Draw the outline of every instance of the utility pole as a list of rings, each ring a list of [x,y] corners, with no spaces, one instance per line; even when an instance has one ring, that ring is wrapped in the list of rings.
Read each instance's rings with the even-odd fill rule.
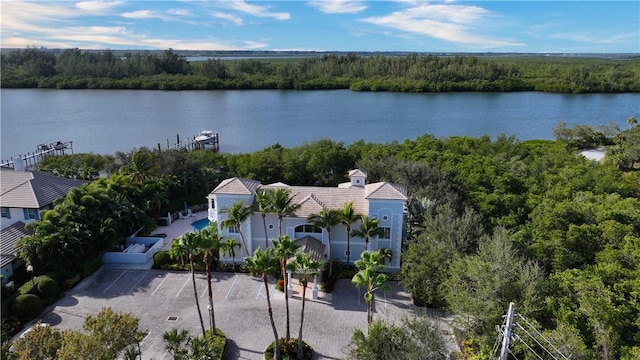
[[[513,319],[515,311],[515,306],[514,302],[510,302],[507,315],[507,319],[504,331],[501,350],[499,360],[507,360],[509,345],[513,324]]]

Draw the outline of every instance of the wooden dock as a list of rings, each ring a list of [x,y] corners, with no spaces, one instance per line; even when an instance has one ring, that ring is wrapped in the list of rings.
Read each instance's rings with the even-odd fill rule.
[[[205,149],[209,149],[215,152],[219,151],[219,134],[215,132],[211,140],[206,142],[197,141],[196,136],[190,137],[183,141],[180,140],[180,136],[176,134],[176,142],[171,146],[167,138],[167,149],[177,149],[175,150],[184,149],[191,151]],[[161,151],[161,146],[158,142],[158,150]]]
[[[73,155],[73,141],[68,141],[66,142],[58,141],[56,143],[44,144],[39,144],[36,151],[32,153],[29,152],[25,155],[17,155],[16,157],[12,157],[8,160],[0,162],[0,168],[15,169],[15,160],[21,157],[24,168],[33,168],[41,161],[47,157],[66,154],[68,150]]]

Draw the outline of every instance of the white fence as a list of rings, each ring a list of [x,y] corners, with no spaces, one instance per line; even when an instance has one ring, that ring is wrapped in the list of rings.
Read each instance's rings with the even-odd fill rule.
[[[103,255],[103,263],[115,263],[138,264],[145,264],[150,261],[155,253],[161,250],[164,244],[164,239],[161,237],[128,237],[126,240],[127,247],[121,252],[108,252]],[[139,251],[140,247],[135,244],[140,244],[144,245],[144,251]],[[126,251],[127,249],[137,251],[139,252]]]

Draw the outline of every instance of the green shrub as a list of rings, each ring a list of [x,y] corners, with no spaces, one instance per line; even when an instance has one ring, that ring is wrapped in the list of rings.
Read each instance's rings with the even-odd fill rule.
[[[294,338],[287,339],[285,338],[280,338],[278,343],[279,343],[281,354],[281,360],[297,359],[298,339]],[[311,360],[313,356],[313,350],[307,343],[303,341],[303,360]],[[266,348],[264,355],[264,359],[274,359],[274,354],[275,340]]]
[[[48,276],[44,275],[37,278],[36,283],[38,295],[41,299],[48,298],[56,298],[60,291],[60,288],[57,281]]]
[[[163,267],[165,265],[169,265],[172,261],[172,260],[168,252],[169,251],[158,251],[153,255],[154,267],[154,268],[158,269]]]
[[[36,295],[30,294],[24,294],[19,296],[11,303],[11,311],[12,315],[18,318],[21,323],[25,323],[37,317],[41,313],[43,309],[41,300]]]
[[[24,284],[17,290],[20,295],[29,294],[37,295],[37,286],[35,283],[35,279],[28,281]]]
[[[210,333],[210,329],[206,329],[206,336],[209,341],[209,347],[214,351],[217,356],[217,359],[222,359],[223,357],[227,341],[226,334],[216,327],[215,332],[215,336],[211,340]]]

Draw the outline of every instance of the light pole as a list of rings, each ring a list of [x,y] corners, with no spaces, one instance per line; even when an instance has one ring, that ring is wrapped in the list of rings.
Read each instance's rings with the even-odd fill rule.
[[[34,270],[33,266],[29,264],[26,268],[26,271],[31,274],[32,278],[32,285],[35,286],[35,282],[34,278],[35,278],[34,274]]]

